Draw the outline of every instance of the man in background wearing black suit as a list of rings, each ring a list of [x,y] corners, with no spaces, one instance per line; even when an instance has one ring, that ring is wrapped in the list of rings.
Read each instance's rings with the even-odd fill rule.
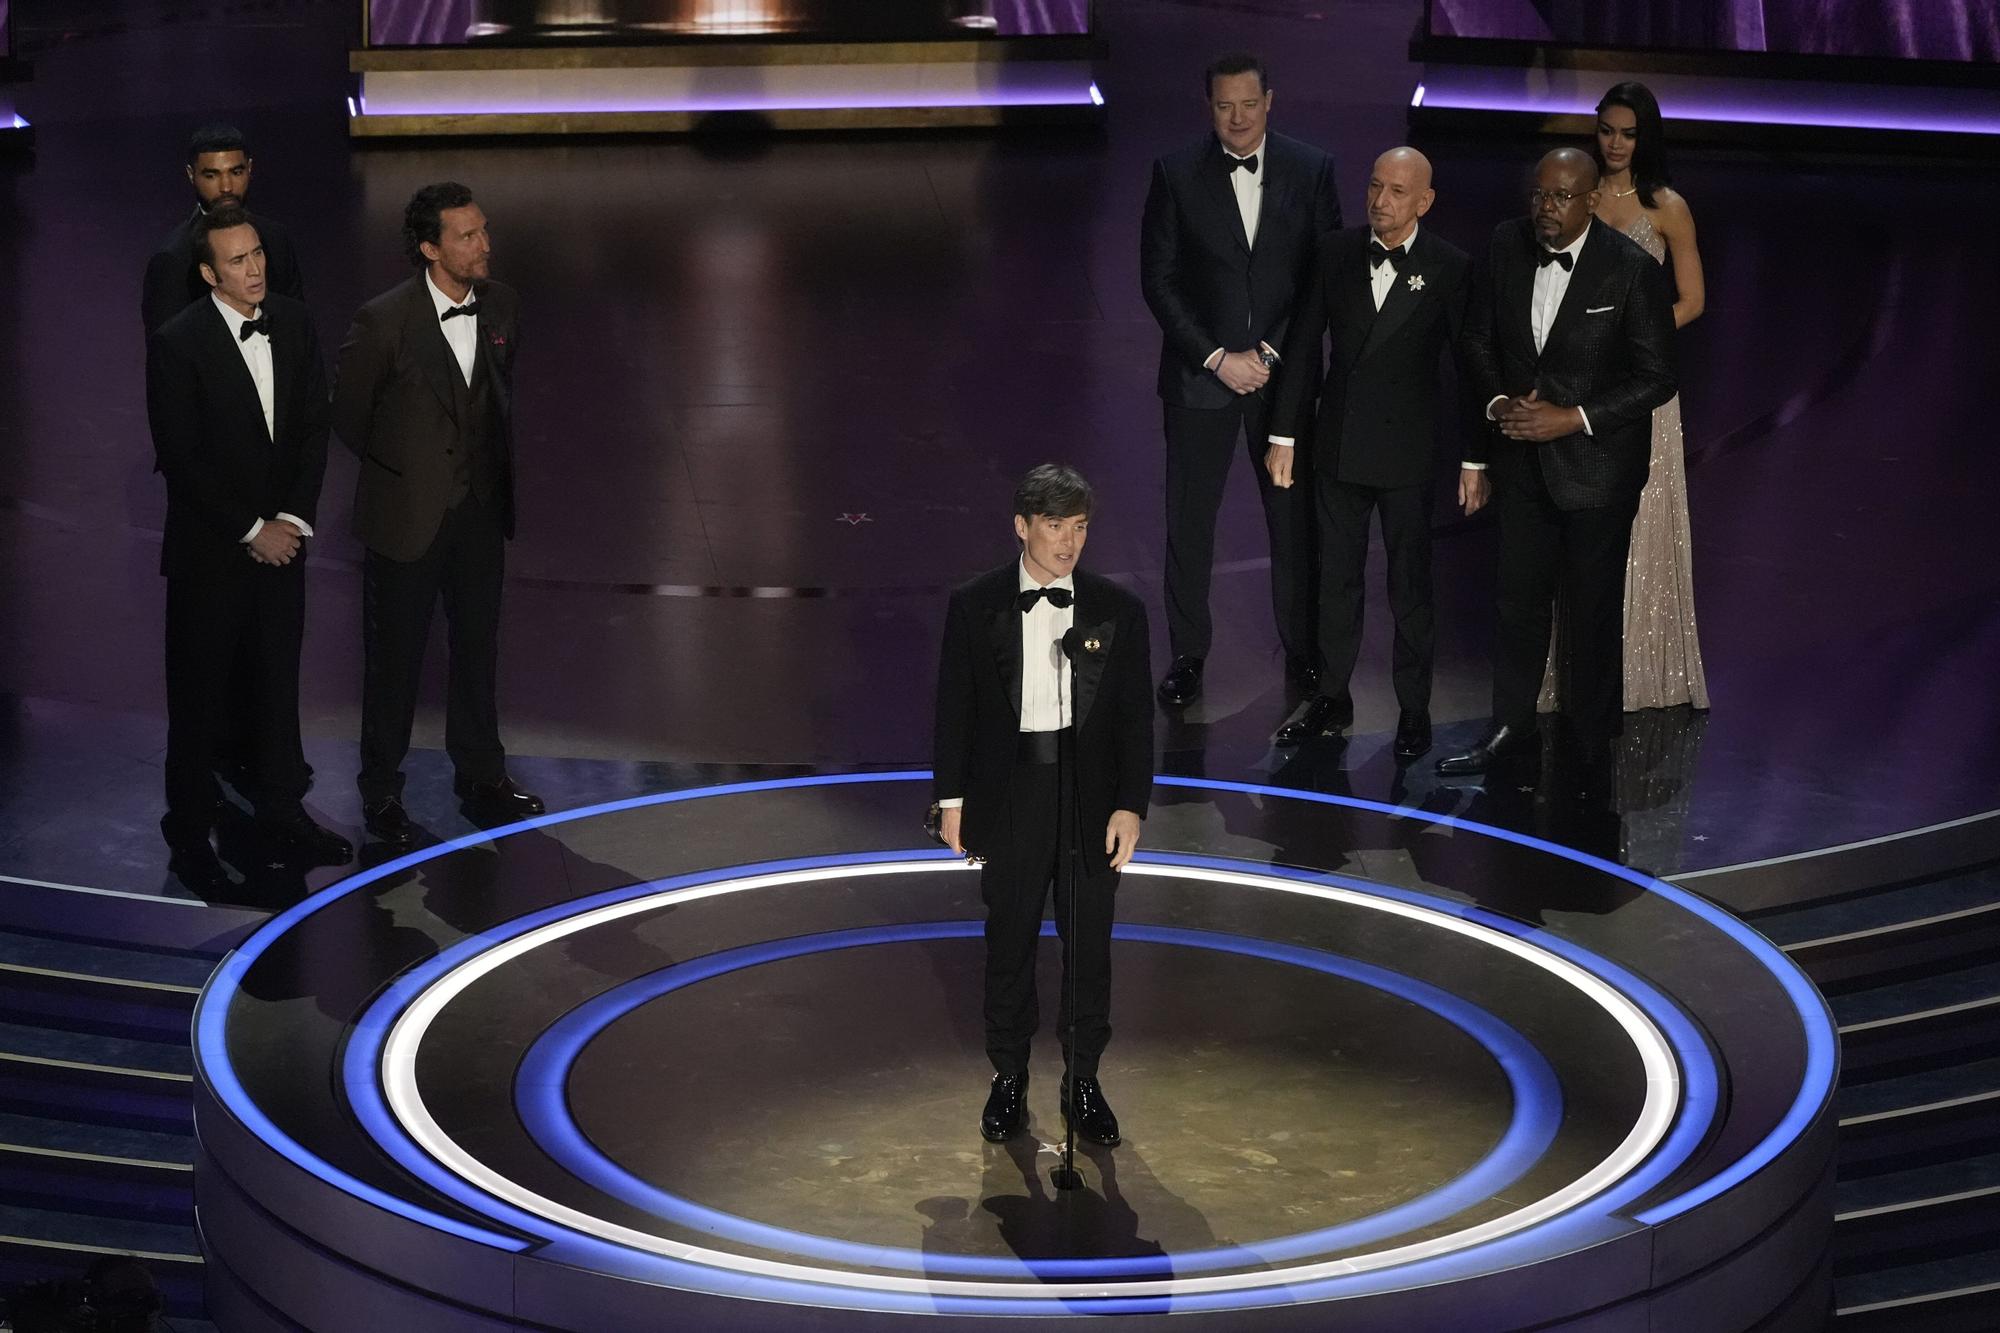
[[[980,887],[987,910],[984,1011],[987,1052],[995,1071],[980,1126],[987,1141],[1002,1142],[1025,1127],[1029,1049],[1038,1020],[1034,957],[1052,880],[1065,975],[1058,1025],[1066,1060],[1061,1112],[1082,1137],[1106,1146],[1119,1142],[1119,1127],[1098,1083],[1099,1059],[1109,1040],[1110,949],[1114,896],[1120,870],[1135,850],[1150,797],[1153,749],[1147,616],[1138,598],[1109,580],[1076,570],[1096,500],[1087,482],[1071,468],[1046,463],[1027,473],[1015,496],[1014,526],[1021,556],[955,590],[949,604],[937,686],[934,779],[942,840],[956,852],[985,860]],[[1064,862],[1066,849],[1079,855],[1074,889]]]
[[[146,397],[157,462],[169,490],[161,569],[167,580],[166,653],[168,732],[165,777],[168,811],[162,822],[175,874],[204,897],[227,889],[231,883],[210,842],[218,795],[210,769],[216,743],[233,711],[249,716],[251,795],[260,825],[280,842],[320,864],[344,864],[353,854],[348,842],[313,822],[300,804],[308,785],[298,719],[298,678],[304,619],[304,540],[309,538],[324,473],[328,428],[327,387],[317,334],[303,305],[267,291],[260,234],[244,211],[224,205],[202,216],[194,237],[195,254],[213,294],[165,322],[149,341]],[[257,672],[246,695],[234,687],[229,670],[244,642],[254,643]]]
[[[1387,585],[1395,628],[1391,675],[1401,712],[1393,746],[1398,759],[1419,757],[1432,745],[1429,710],[1434,654],[1430,519],[1441,355],[1456,352],[1470,290],[1470,258],[1418,222],[1434,201],[1431,164],[1414,148],[1400,147],[1380,155],[1372,169],[1367,196],[1368,225],[1321,238],[1318,271],[1295,318],[1278,378],[1266,465],[1276,486],[1292,486],[1296,438],[1314,419],[1309,475],[1316,479],[1320,556],[1319,646],[1323,667],[1318,691],[1301,716],[1278,729],[1277,743],[1289,746],[1344,729],[1354,719],[1350,680],[1361,640],[1370,515],[1379,513],[1387,559]],[[1462,482],[1459,497],[1468,514],[1477,508]],[[1331,361],[1323,355],[1322,338],[1331,333]]]
[[[141,309],[143,327],[148,336],[187,306],[208,299],[210,288],[202,276],[195,250],[197,233],[205,214],[220,207],[244,208],[254,167],[241,132],[232,126],[219,124],[202,126],[190,137],[185,174],[195,190],[196,206],[192,214],[169,231],[149,259],[142,284]],[[260,236],[266,257],[264,277],[267,291],[299,302],[304,300],[302,276],[289,235],[270,218],[252,213],[249,220]]]
[[[1274,487],[1261,461],[1269,403],[1263,393],[1286,338],[1296,302],[1310,281],[1317,237],[1341,225],[1332,160],[1317,148],[1266,131],[1271,92],[1264,65],[1252,55],[1230,55],[1215,62],[1204,74],[1214,133],[1155,162],[1142,225],[1141,276],[1144,298],[1164,333],[1156,386],[1164,404],[1167,545],[1165,595],[1172,663],[1158,689],[1161,702],[1176,707],[1197,697],[1213,635],[1209,603],[1216,519],[1239,434],[1248,444],[1270,538],[1274,610],[1291,682],[1309,691],[1317,685],[1312,511],[1307,493]]]
[[[497,670],[505,543],[514,533],[512,373],[519,336],[517,293],[489,276],[490,248],[485,215],[466,186],[445,181],[419,189],[406,206],[403,243],[417,274],[362,306],[341,349],[333,403],[334,428],[360,460],[354,511],[355,532],[366,547],[363,581],[364,663],[360,788],[368,832],[393,845],[410,843],[416,831],[402,802],[404,773],[433,609],[441,599],[448,622],[449,669],[445,742],[455,770],[455,790],[475,820],[501,822],[543,813],[544,802],[509,779],[498,725]]]
[[[1659,265],[1633,242],[1594,218],[1598,169],[1588,153],[1564,147],[1542,158],[1529,194],[1530,216],[1500,224],[1478,277],[1465,333],[1465,359],[1486,416],[1498,428],[1474,446],[1489,450],[1500,533],[1492,727],[1473,748],[1438,761],[1442,774],[1479,773],[1535,741],[1536,703],[1549,643],[1553,601],[1563,608],[1561,691],[1586,790],[1602,790],[1621,719],[1623,591],[1631,526],[1649,470],[1651,413],[1676,393],[1671,292]]]

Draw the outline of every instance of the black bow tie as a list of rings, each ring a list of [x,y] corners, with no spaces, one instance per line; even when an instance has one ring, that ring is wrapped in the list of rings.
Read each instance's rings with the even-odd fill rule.
[[[1567,272],[1572,270],[1573,262],[1573,255],[1567,251],[1556,251],[1543,248],[1538,252],[1538,267],[1545,267],[1552,263],[1559,264],[1561,268]]]
[[[1057,609],[1069,608],[1073,601],[1072,591],[1058,587],[1050,586],[1021,590],[1017,597],[1017,608],[1024,614],[1032,610],[1038,600],[1045,598]]]
[[[1230,171],[1241,169],[1254,175],[1258,170],[1259,163],[1257,155],[1253,154],[1246,157],[1238,158],[1232,156],[1230,160]]]
[[[240,326],[239,341],[247,342],[252,335],[260,334],[269,337],[269,316],[266,315],[253,320],[247,320]]]
[[[1386,248],[1376,241],[1371,240],[1368,249],[1371,268],[1378,268],[1386,261],[1392,268],[1399,271],[1408,257],[1407,249],[1400,246],[1393,249]]]
[[[453,306],[442,312],[439,317],[441,323],[447,321],[456,316],[476,316],[479,311],[479,304],[478,300],[472,300],[463,305]]]

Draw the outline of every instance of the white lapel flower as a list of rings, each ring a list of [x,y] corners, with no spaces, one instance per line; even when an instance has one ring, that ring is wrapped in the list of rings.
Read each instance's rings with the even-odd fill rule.
[[[1424,279],[1422,275],[1412,273],[1407,280],[1407,285],[1410,291],[1420,291],[1424,286]]]

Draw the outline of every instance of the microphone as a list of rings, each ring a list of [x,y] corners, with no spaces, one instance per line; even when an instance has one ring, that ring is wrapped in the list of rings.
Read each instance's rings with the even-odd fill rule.
[[[1080,627],[1073,626],[1060,638],[1060,646],[1065,658],[1072,662],[1076,661],[1082,649],[1083,633]]]

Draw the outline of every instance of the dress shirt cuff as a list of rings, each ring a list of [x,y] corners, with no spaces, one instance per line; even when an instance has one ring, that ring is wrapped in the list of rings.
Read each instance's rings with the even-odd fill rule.
[[[954,809],[961,808],[963,804],[963,797],[942,799],[937,802],[940,809]]]
[[[1594,435],[1589,419],[1583,408],[1579,405],[1577,408],[1578,413],[1583,423],[1582,430],[1585,435]]]
[[[1294,447],[1296,441],[1292,438],[1272,435],[1267,438],[1268,445],[1289,448]]]
[[[244,536],[239,539],[239,544],[247,544],[254,540],[264,527],[264,521],[261,517],[254,520],[252,525]]]
[[[312,527],[303,520],[285,511],[279,511],[275,517],[292,525],[299,532],[302,537],[309,538],[315,536]]]
[[[1461,469],[1468,470],[1482,471],[1487,469],[1488,464],[1481,462],[1461,461]]]
[[[1202,363],[1204,369],[1213,372],[1218,368],[1225,353],[1225,347],[1216,347]]]
[[[1507,395],[1497,395],[1487,403],[1485,410],[1485,418],[1490,421],[1499,420],[1495,409],[1496,405],[1506,401]]]

